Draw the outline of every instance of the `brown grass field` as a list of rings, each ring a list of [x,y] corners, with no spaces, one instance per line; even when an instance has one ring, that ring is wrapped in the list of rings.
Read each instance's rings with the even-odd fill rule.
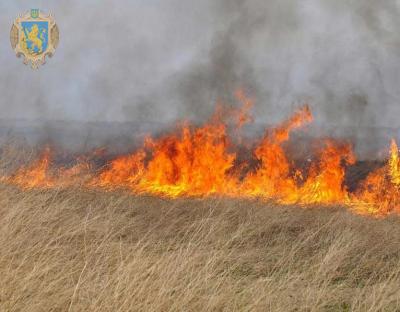
[[[78,189],[39,191],[22,191],[15,187],[0,185],[0,311],[400,311],[400,219],[394,216],[383,219],[354,215],[341,207],[322,207],[306,208],[277,206],[267,202],[224,199],[187,199],[169,200],[147,196],[133,196],[125,193],[85,191]]]

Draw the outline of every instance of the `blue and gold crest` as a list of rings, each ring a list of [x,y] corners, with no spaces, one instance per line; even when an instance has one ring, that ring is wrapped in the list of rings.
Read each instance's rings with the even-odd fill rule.
[[[45,63],[46,56],[52,57],[59,42],[59,31],[54,19],[51,15],[44,15],[39,9],[32,9],[31,11],[19,16],[14,22],[11,31],[10,40],[11,38],[11,44],[18,57],[23,56],[25,64],[31,64],[31,68],[36,68]]]

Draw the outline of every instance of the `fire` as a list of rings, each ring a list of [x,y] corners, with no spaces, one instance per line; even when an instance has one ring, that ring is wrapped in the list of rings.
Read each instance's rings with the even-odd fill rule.
[[[400,168],[399,151],[396,143],[394,139],[393,139],[391,143],[391,147],[390,151],[391,151],[390,155],[389,164],[389,173],[391,180],[392,184],[396,186],[400,186]]]
[[[44,187],[53,187],[55,184],[53,179],[49,174],[49,168],[51,160],[51,149],[47,146],[43,151],[39,159],[35,161],[29,166],[20,168],[16,173],[10,177],[4,177],[2,180],[7,182],[13,184],[17,185],[23,188]]]
[[[250,112],[250,111],[253,106],[253,100],[248,97],[247,96],[243,90],[238,90],[235,95],[238,100],[242,103],[242,107],[237,111],[233,111],[236,116],[236,121],[237,127],[239,130],[246,124],[250,123],[254,121],[253,117]]]
[[[98,185],[111,187],[120,186],[128,186],[136,192],[146,192],[167,195],[171,197],[175,197],[180,195],[201,196],[220,193],[225,194],[234,189],[237,182],[235,177],[229,177],[228,171],[232,168],[236,154],[228,152],[229,140],[226,133],[226,126],[215,118],[210,123],[198,128],[194,128],[188,125],[183,125],[178,134],[171,134],[158,139],[146,138],[144,150],[134,154],[118,158],[111,162],[110,168],[101,173]],[[145,161],[146,154],[151,159]]]
[[[48,146],[46,146],[37,160],[33,161],[30,165],[18,169],[16,173],[10,176],[5,176],[1,178],[1,181],[11,184],[17,185],[24,189],[37,188],[43,188],[66,187],[82,184],[91,170],[91,167],[88,161],[85,157],[77,157],[76,162],[72,167],[64,167],[52,168],[53,150]]]
[[[306,166],[297,165],[287,149],[292,133],[299,130],[312,122],[313,118],[310,108],[306,105],[298,109],[291,117],[274,127],[266,129],[262,138],[252,143],[243,144],[240,131],[246,124],[254,121],[251,112],[254,102],[241,90],[235,94],[238,101],[242,104],[241,108],[228,110],[221,105],[217,107],[216,113],[203,125],[195,126],[187,122],[180,124],[175,131],[156,138],[149,136],[144,140],[143,146],[130,154],[116,157],[101,167],[96,166],[94,158],[103,156],[101,152],[95,151],[92,156],[80,156],[75,159],[75,164],[71,166],[59,166],[54,160],[54,152],[47,146],[39,158],[28,165],[19,169],[12,175],[2,177],[3,183],[13,184],[26,189],[80,186],[108,190],[127,189],[136,194],[145,193],[174,198],[185,196],[226,196],[238,198],[251,198],[256,197],[276,201],[283,204],[311,205],[316,204],[334,204],[345,205],[357,213],[383,215],[400,211],[400,165],[399,152],[395,139],[391,142],[390,153],[387,163],[380,168],[370,173],[358,186],[355,191],[349,192],[346,182],[346,168],[357,162],[351,144],[331,139],[320,139],[320,147],[314,151]],[[246,147],[247,155],[244,159],[238,149]],[[236,129],[231,130],[232,122]]]
[[[156,193],[160,192],[174,197],[182,194],[191,195],[208,195],[216,193],[225,193],[234,188],[235,184],[234,178],[231,179],[227,173],[233,166],[235,154],[227,151],[229,143],[226,133],[226,128],[224,124],[215,122],[193,130],[188,126],[184,126],[180,137],[174,136],[165,137],[158,140],[148,140],[147,145],[152,157],[143,176],[139,185],[139,189],[148,190]]]
[[[297,190],[295,181],[290,174],[290,165],[284,150],[281,144],[288,140],[291,131],[303,125],[312,121],[312,116],[308,106],[304,106],[290,118],[277,127],[271,130],[267,130],[264,137],[255,149],[254,154],[261,164],[254,173],[249,174],[245,179],[242,185],[242,192],[247,195],[253,195],[281,199],[285,199],[295,195]]]
[[[131,155],[120,157],[114,160],[109,164],[109,168],[101,173],[97,178],[91,181],[91,185],[96,186],[108,188],[112,188],[116,185],[124,186],[129,187],[133,187],[136,183],[144,171],[144,167],[143,162],[145,155],[144,151],[139,151]]]
[[[300,189],[300,197],[298,200],[304,203],[310,204],[323,203],[344,203],[349,201],[349,195],[344,184],[345,172],[345,166],[354,164],[356,159],[351,147],[349,144],[339,144],[336,142],[329,140],[325,142],[325,147],[320,153],[319,162],[316,164],[312,164],[309,175],[309,177],[305,183]]]
[[[395,141],[393,138],[390,148],[390,156],[385,166],[376,170],[369,174],[361,186],[357,193],[357,198],[359,202],[358,209],[362,213],[373,213],[383,215],[393,212],[400,212],[400,168],[399,151]]]

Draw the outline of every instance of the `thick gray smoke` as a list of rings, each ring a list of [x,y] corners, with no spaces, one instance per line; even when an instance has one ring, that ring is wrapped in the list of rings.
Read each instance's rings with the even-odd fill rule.
[[[329,129],[347,129],[352,135],[373,137],[380,128],[398,128],[400,124],[400,90],[397,86],[400,76],[400,3],[395,0],[380,1],[368,0],[215,0],[190,1],[170,0],[134,0],[105,1],[85,0],[31,1],[13,0],[0,3],[0,62],[2,73],[0,80],[0,119],[21,119],[46,121],[102,121],[167,122],[183,118],[202,120],[212,113],[216,99],[231,103],[233,91],[242,86],[255,100],[256,123],[270,124],[287,116],[299,103],[308,102],[313,109],[317,126]],[[9,30],[14,17],[32,7],[36,7],[54,13],[61,32],[61,41],[55,56],[37,71],[33,71],[16,58],[9,44]]]

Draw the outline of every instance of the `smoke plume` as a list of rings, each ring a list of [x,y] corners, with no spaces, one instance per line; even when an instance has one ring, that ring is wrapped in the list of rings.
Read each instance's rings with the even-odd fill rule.
[[[167,123],[184,118],[201,122],[211,113],[217,100],[230,104],[235,103],[232,94],[238,88],[242,88],[255,99],[255,124],[271,124],[289,115],[299,103],[309,102],[314,112],[317,126],[335,133],[344,132],[358,138],[380,138],[382,132],[397,136],[400,91],[397,87],[400,75],[399,5],[397,1],[348,0],[217,0],[191,1],[167,0],[135,1],[121,0],[116,2],[65,0],[54,1],[46,0],[29,2],[18,0],[0,3],[1,75],[0,79],[1,105],[0,118],[4,120],[36,120],[45,128],[56,121]],[[32,7],[36,7],[54,14],[60,29],[60,44],[54,57],[37,71],[33,71],[16,58],[9,44],[9,30],[14,17]]]

